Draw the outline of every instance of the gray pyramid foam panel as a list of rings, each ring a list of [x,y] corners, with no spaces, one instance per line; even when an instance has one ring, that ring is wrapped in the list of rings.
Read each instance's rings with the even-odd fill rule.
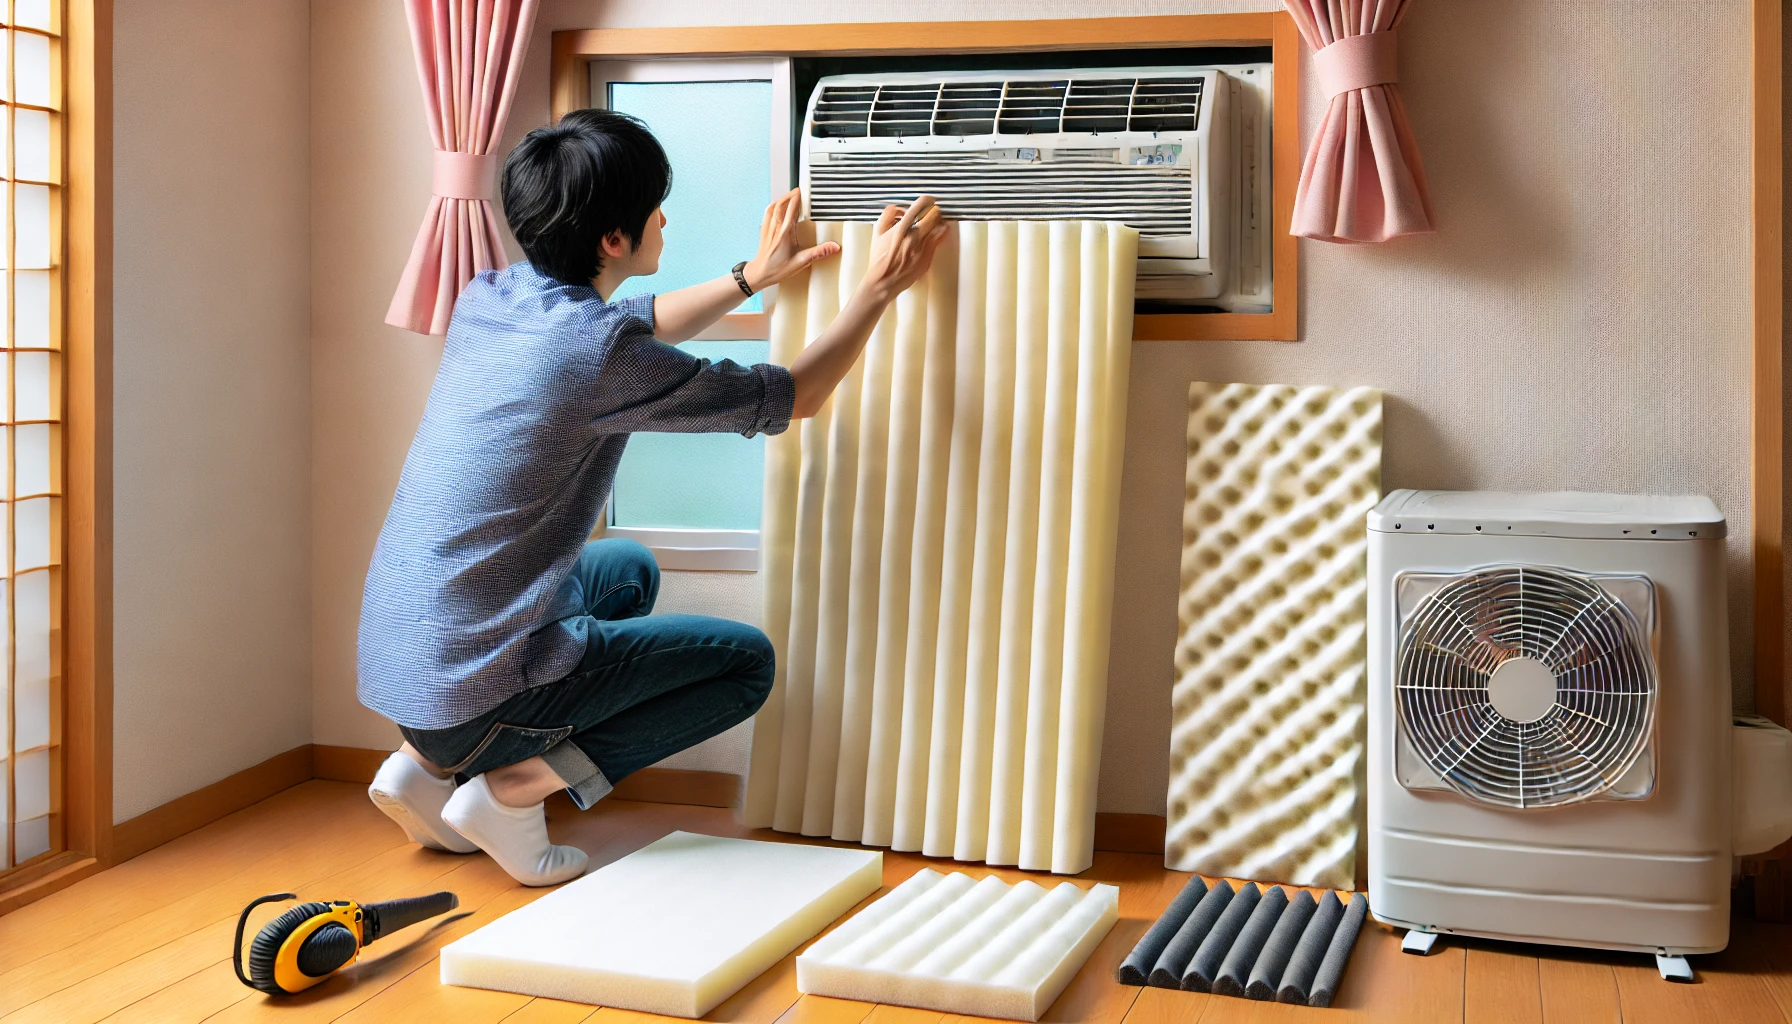
[[[1188,990],[1318,1007],[1328,1007],[1337,990],[1369,907],[1365,895],[1355,893],[1346,906],[1333,891],[1316,900],[1309,891],[1246,884],[1236,890],[1224,879],[1210,886],[1198,876],[1192,878],[1119,967],[1118,980],[1123,984]]]

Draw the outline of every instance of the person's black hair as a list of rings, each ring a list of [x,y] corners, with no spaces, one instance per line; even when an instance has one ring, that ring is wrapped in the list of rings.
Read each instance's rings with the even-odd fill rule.
[[[570,285],[589,285],[602,267],[601,241],[617,230],[634,246],[639,246],[648,219],[667,197],[671,186],[671,169],[665,152],[644,123],[634,117],[602,109],[580,109],[566,114],[557,124],[532,129],[506,158],[500,192],[506,219],[516,239],[537,271]]]

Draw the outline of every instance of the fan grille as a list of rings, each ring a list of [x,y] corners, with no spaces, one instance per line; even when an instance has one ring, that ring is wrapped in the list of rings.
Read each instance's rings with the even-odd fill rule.
[[[1557,806],[1592,798],[1615,784],[1639,757],[1652,733],[1657,691],[1656,669],[1644,631],[1631,611],[1592,580],[1572,573],[1526,566],[1483,569],[1455,579],[1422,600],[1401,634],[1396,680],[1396,701],[1403,730],[1414,750],[1453,789],[1488,804],[1522,808]],[[1500,665],[1513,658],[1532,658],[1555,676],[1554,701],[1533,721],[1517,721],[1499,712],[1489,682]]]

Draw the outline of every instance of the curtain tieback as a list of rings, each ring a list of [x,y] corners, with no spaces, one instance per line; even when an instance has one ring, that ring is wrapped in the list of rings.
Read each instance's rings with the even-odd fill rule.
[[[1396,32],[1389,30],[1344,37],[1314,52],[1314,62],[1321,88],[1328,101],[1343,93],[1376,85],[1398,82]]]
[[[473,200],[489,200],[493,198],[498,166],[497,153],[477,154],[436,150],[434,154],[432,193],[438,197]]]

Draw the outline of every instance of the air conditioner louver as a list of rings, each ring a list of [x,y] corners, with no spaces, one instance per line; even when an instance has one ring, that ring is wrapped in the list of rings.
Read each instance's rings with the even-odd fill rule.
[[[1512,566],[1465,573],[1423,599],[1401,629],[1395,665],[1395,701],[1400,729],[1413,750],[1451,788],[1478,801],[1503,807],[1524,808],[1557,806],[1592,799],[1617,784],[1644,750],[1652,734],[1657,696],[1656,668],[1647,638],[1632,612],[1591,579],[1556,570]]]
[[[1035,162],[999,161],[981,153],[855,153],[839,154],[810,166],[811,214],[817,220],[875,220],[887,204],[905,205],[923,192],[935,196],[948,217],[971,220],[1080,218],[1122,221],[1148,237],[1186,235],[1191,231],[1190,170],[1186,167],[1117,167],[1111,158],[1058,159]]]

